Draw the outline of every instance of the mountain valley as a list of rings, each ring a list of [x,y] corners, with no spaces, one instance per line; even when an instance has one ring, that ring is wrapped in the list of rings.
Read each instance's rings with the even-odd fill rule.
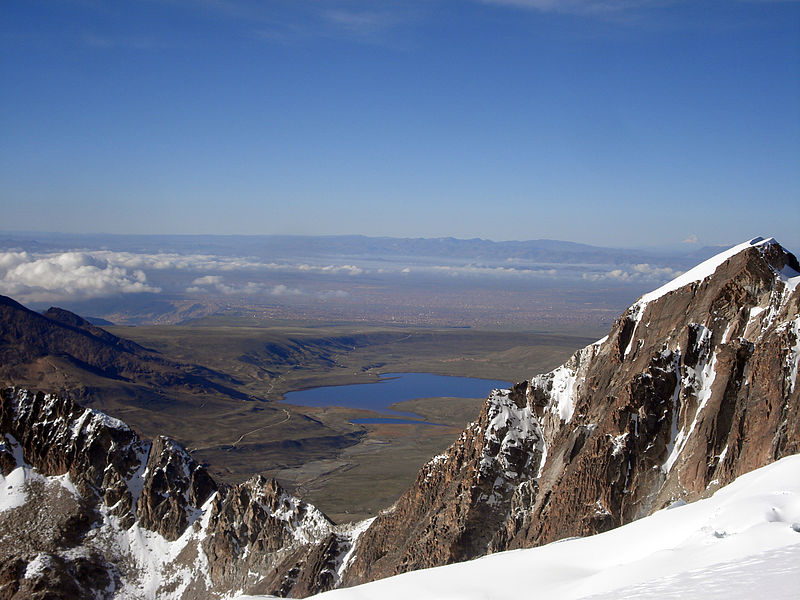
[[[411,371],[512,380],[522,377],[529,364],[543,370],[553,367],[590,339],[569,335],[419,328],[361,326],[301,327],[165,326],[100,328],[65,310],[52,308],[40,315],[7,298],[0,302],[3,359],[0,378],[6,384],[61,392],[88,406],[124,420],[147,438],[165,434],[181,442],[220,481],[238,484],[257,472],[277,478],[316,503],[337,521],[372,516],[392,501],[412,482],[419,467],[432,455],[442,451],[479,410],[482,399],[428,399],[414,410],[446,426],[408,425],[352,425],[350,419],[379,415],[356,409],[301,407],[283,403],[283,394],[293,390],[329,385],[377,382],[379,372]]]
[[[476,419],[464,428],[451,445],[426,462],[402,496],[371,519],[337,526],[315,508],[260,475],[233,486],[218,480],[178,444],[159,436],[148,442],[120,421],[74,403],[66,395],[6,388],[0,405],[1,459],[5,491],[0,520],[0,534],[27,541],[0,557],[3,597],[39,597],[70,584],[83,596],[131,598],[222,598],[244,593],[299,597],[514,549],[529,548],[572,537],[604,533],[668,507],[707,498],[744,474],[800,452],[800,391],[796,383],[800,353],[800,264],[774,240],[757,238],[723,252],[641,298],[617,319],[607,336],[578,350],[560,366],[488,395]],[[220,387],[214,365],[198,374]],[[41,506],[59,507],[42,522]]]

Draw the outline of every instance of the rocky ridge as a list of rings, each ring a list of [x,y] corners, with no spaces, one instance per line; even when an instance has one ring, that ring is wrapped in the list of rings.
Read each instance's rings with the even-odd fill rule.
[[[95,378],[140,385],[145,384],[157,389],[169,388],[187,390],[197,393],[218,392],[237,399],[247,399],[245,395],[235,390],[231,377],[197,365],[179,363],[166,358],[156,351],[118,337],[63,309],[53,307],[41,314],[27,308],[10,298],[0,295],[0,382],[44,381],[50,385],[50,389],[61,391],[73,398],[79,396],[87,400],[93,398],[94,388],[84,382]],[[57,375],[53,375],[54,365],[57,365]]]
[[[59,396],[7,388],[0,393],[0,498],[0,598],[94,597],[99,598],[219,598],[235,591],[303,595],[330,588],[340,583],[340,567],[360,529],[352,526],[336,528],[320,511],[285,492],[275,481],[257,477],[235,487],[220,486],[175,441],[162,437],[147,442],[120,421]]]

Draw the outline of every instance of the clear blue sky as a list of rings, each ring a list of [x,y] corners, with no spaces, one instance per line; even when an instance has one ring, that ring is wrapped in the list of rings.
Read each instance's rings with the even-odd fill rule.
[[[1,229],[126,233],[277,233],[481,237],[498,240],[552,238],[608,245],[665,244],[696,236],[701,243],[728,243],[768,234],[800,250],[800,1],[510,0],[331,1],[166,0],[6,0],[0,10],[0,181]]]

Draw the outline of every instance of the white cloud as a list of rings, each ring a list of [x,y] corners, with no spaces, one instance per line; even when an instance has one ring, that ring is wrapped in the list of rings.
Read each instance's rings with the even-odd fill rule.
[[[187,255],[174,253],[157,253],[153,254],[110,251],[91,251],[94,256],[105,259],[112,264],[130,268],[138,268],[160,270],[183,270],[187,271],[234,270],[263,267],[263,263],[246,257],[223,257],[205,254],[191,254]]]
[[[31,259],[27,252],[4,252],[0,254],[0,271],[6,271],[16,266],[30,261]]]
[[[199,277],[193,280],[192,284],[198,286],[205,285],[211,285],[218,284],[222,282],[222,277],[218,276],[207,275],[205,276]]]
[[[304,295],[304,292],[296,288],[290,288],[284,284],[272,285],[267,285],[262,283],[250,281],[243,283],[225,283],[221,276],[204,276],[195,279],[192,283],[193,285],[186,288],[187,293],[207,293],[217,292],[226,295],[256,295],[289,296]]]
[[[278,284],[270,289],[269,293],[274,296],[284,296],[303,295],[303,292],[301,290],[294,288],[290,288],[282,284]]]
[[[122,252],[103,250],[87,252],[89,254],[112,265],[128,268],[162,270],[199,271],[203,272],[216,271],[228,272],[246,270],[259,270],[332,274],[360,275],[367,272],[364,268],[350,264],[315,265],[307,263],[293,263],[265,262],[252,257],[220,256],[207,254],[147,253]],[[210,281],[198,281],[208,277],[217,277],[212,275],[206,275],[193,282],[196,286],[216,282]],[[7,254],[26,254],[24,252]]]
[[[692,234],[682,241],[682,243],[691,244],[695,244],[699,241],[696,234]]]
[[[455,277],[463,275],[476,276],[487,276],[491,277],[506,276],[525,278],[555,277],[562,274],[557,268],[547,268],[543,265],[534,265],[526,267],[517,266],[513,267],[475,264],[457,265],[429,265],[421,264],[391,268],[381,268],[374,271],[379,274],[422,275],[443,274]],[[518,259],[507,259],[512,262]]]
[[[189,283],[178,284],[184,292],[192,294],[211,294],[284,297],[316,295],[321,298],[336,298],[348,294],[340,290],[311,292],[286,285],[253,281],[241,276],[243,272],[256,273],[265,271],[320,275],[357,276],[369,272],[354,264],[314,264],[294,262],[283,263],[262,261],[251,257],[219,256],[207,254],[149,253],[121,252],[109,250],[75,251],[41,254],[15,250],[0,253],[0,293],[28,302],[51,302],[106,297],[122,293],[161,292],[161,288],[148,283],[146,272],[182,272],[187,274]],[[223,275],[214,273],[237,273],[237,278],[245,281],[229,282]]]
[[[633,269],[635,272],[651,278],[659,279],[664,278],[673,278],[680,275],[684,272],[668,267],[658,267],[645,263],[633,265]]]
[[[111,296],[125,293],[160,292],[160,288],[148,285],[145,273],[139,269],[130,270],[113,264],[95,253],[81,252],[65,252],[36,256],[23,252],[0,252],[0,293],[28,302],[41,302],[84,299]]]
[[[362,268],[354,265],[336,265],[318,266],[306,264],[300,264],[298,265],[285,265],[284,267],[288,269],[295,269],[304,272],[314,272],[336,274],[361,275],[365,272]]]
[[[525,268],[494,266],[474,265],[458,265],[454,266],[444,265],[437,265],[437,266],[414,268],[414,272],[423,272],[427,271],[437,273],[443,273],[455,277],[463,275],[476,276],[507,276],[528,278],[533,277],[555,277],[558,273],[557,269],[533,268]]]
[[[652,281],[665,282],[675,278],[684,272],[667,267],[659,267],[644,263],[629,265],[624,268],[619,268],[600,273],[584,273],[582,277],[586,280],[595,281],[611,280],[625,282],[639,282]]]
[[[263,287],[254,282],[247,282],[243,284],[232,284],[230,285],[222,283],[218,283],[213,286],[220,292],[227,295],[249,295],[261,293],[263,292]]]

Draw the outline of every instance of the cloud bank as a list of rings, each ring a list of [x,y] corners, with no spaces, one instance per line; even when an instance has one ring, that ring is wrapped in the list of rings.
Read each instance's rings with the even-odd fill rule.
[[[659,267],[643,263],[599,273],[584,273],[583,278],[590,281],[607,281],[632,282],[666,282],[675,278],[684,272],[667,267]]]
[[[104,250],[58,252],[43,254],[24,251],[0,251],[0,294],[7,295],[23,302],[55,302],[84,300],[136,293],[159,293],[163,291],[161,287],[148,283],[147,271],[153,276],[157,273],[184,273],[190,277],[192,273],[197,273],[189,285],[179,284],[179,290],[188,293],[283,297],[311,295],[324,299],[348,297],[348,292],[341,290],[328,290],[312,293],[282,284],[260,282],[245,275],[261,272],[281,272],[315,276],[359,276],[369,271],[352,264],[310,264],[306,262],[292,262],[280,263],[259,260],[251,257],[219,256],[208,254],[144,253]],[[211,273],[229,274],[240,281],[229,281],[224,275]]]
[[[37,257],[25,252],[0,252],[0,293],[25,302],[45,302],[66,300],[79,300],[132,293],[159,292],[160,288],[148,285],[145,273],[139,269],[130,270],[113,264],[95,253],[79,252],[66,252]]]
[[[377,285],[396,285],[398,281],[413,278],[435,279],[442,282],[455,280],[486,281],[517,281],[540,285],[544,282],[582,281],[587,285],[596,282],[657,286],[679,275],[681,271],[671,267],[645,263],[635,264],[576,264],[520,262],[499,264],[493,261],[443,264],[444,260],[413,262],[383,261],[370,256],[360,260],[351,256],[339,262],[329,257],[287,259],[278,261],[250,256],[220,256],[207,253],[141,252],[90,250],[37,253],[14,249],[0,252],[0,293],[24,302],[64,302],[143,293],[162,293],[166,296],[202,295],[248,298],[248,302],[256,302],[259,298],[295,302],[341,299],[362,294],[361,282],[365,276]]]
[[[186,292],[194,294],[201,293],[207,294],[216,292],[225,295],[254,295],[285,296],[297,296],[304,295],[304,292],[296,288],[290,288],[284,284],[272,285],[265,284],[258,282],[248,281],[244,283],[225,283],[223,277],[208,275],[194,279],[191,286],[186,288]]]

